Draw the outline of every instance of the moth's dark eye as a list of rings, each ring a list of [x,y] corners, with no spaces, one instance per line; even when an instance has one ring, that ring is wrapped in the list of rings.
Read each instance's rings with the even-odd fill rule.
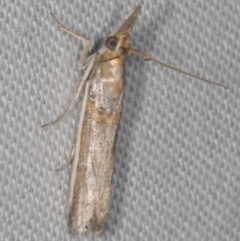
[[[111,50],[115,50],[116,47],[118,43],[118,41],[117,37],[113,36],[111,36],[107,38],[106,41],[106,47]]]

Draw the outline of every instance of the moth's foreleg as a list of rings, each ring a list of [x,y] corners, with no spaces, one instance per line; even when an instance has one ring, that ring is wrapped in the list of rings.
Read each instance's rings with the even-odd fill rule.
[[[91,40],[85,37],[84,36],[74,32],[61,25],[60,23],[52,13],[51,14],[51,15],[56,24],[64,31],[65,31],[78,39],[82,41],[86,42],[86,44],[81,54],[78,64],[78,68],[80,69],[85,65],[85,61],[88,55],[88,52],[91,44]]]

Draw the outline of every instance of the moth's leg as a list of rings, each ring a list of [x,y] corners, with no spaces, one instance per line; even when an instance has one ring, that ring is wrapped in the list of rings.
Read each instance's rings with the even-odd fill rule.
[[[78,98],[82,91],[85,86],[86,83],[88,79],[89,74],[92,69],[94,65],[96,60],[96,56],[94,57],[93,57],[87,69],[84,74],[82,79],[71,101],[65,110],[64,113],[55,120],[49,123],[42,125],[42,127],[50,126],[55,124],[59,122],[60,120],[64,118],[73,105],[76,99]]]
[[[87,68],[91,62],[93,58],[95,55],[96,54],[91,54],[93,55],[88,56],[85,61],[84,65],[81,65],[80,67],[80,61],[79,59],[78,68],[79,70],[83,70]]]
[[[59,21],[55,18],[55,17],[51,12],[51,15],[56,24],[64,31],[65,31],[70,34],[82,41],[85,41],[86,43],[86,44],[83,50],[78,63],[78,68],[80,69],[84,66],[86,58],[87,58],[88,52],[91,44],[91,40],[85,37],[70,30],[61,25]]]
[[[56,120],[46,124],[42,125],[42,127],[44,127],[56,124],[57,123],[63,118],[65,117],[67,113],[71,108],[74,103],[74,102],[79,96],[83,89],[88,78],[88,76],[95,62],[95,58],[96,54],[95,53],[88,64],[87,69],[88,70],[86,70],[82,79],[71,101],[65,110],[63,114],[56,119]],[[91,42],[90,40],[78,34],[73,32],[62,26],[54,16],[55,15],[51,14],[56,24],[63,30],[71,34],[75,37],[79,39],[87,42],[86,46],[85,46],[80,58],[79,63],[80,67],[84,66],[84,65]]]
[[[58,123],[61,120],[66,116],[68,112],[72,107],[75,101],[79,96],[79,95],[81,92],[85,84],[86,80],[83,79],[79,85],[79,86],[76,91],[72,99],[65,110],[62,115],[61,115],[55,120],[51,122],[44,124],[40,127],[44,128],[43,127],[51,126]]]
[[[56,168],[56,172],[57,172],[61,171],[65,169],[70,165],[71,165],[74,157],[75,153],[76,146],[73,146],[71,153],[66,163],[61,167],[57,169]]]

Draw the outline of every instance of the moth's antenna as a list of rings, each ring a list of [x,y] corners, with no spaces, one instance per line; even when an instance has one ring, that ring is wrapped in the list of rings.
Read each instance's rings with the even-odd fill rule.
[[[134,49],[130,49],[129,54],[135,54],[139,56],[146,61],[153,61],[165,67],[176,71],[192,77],[199,80],[212,84],[222,87],[226,89],[228,89],[227,87],[221,84],[205,79],[192,74],[181,69],[176,68],[172,66],[158,60],[154,58],[148,54],[144,52]]]

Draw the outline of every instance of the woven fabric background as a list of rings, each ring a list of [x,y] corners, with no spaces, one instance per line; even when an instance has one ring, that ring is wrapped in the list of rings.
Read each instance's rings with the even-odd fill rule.
[[[145,62],[134,55],[126,61],[126,86],[123,113],[120,126],[114,170],[112,198],[108,226],[102,240],[133,241],[171,240],[178,241],[240,241],[240,21],[240,0],[193,0],[148,0],[140,2],[143,6],[141,15],[132,34],[132,45],[151,54],[162,61],[197,75],[228,86],[228,90],[196,80],[150,62]],[[69,234],[67,224],[67,197],[70,168],[59,173],[54,171],[66,162],[75,141],[81,101],[77,101],[73,109],[63,121],[52,127],[41,129],[41,125],[57,118],[64,111],[81,79],[82,72],[77,70],[77,64],[83,44],[57,27],[48,13],[53,13],[65,27],[91,38],[93,42],[91,53],[102,45],[106,37],[130,15],[137,5],[136,1],[50,0],[2,0],[0,6],[0,172],[0,241],[81,240],[96,240],[92,235],[81,235],[75,238]]]

